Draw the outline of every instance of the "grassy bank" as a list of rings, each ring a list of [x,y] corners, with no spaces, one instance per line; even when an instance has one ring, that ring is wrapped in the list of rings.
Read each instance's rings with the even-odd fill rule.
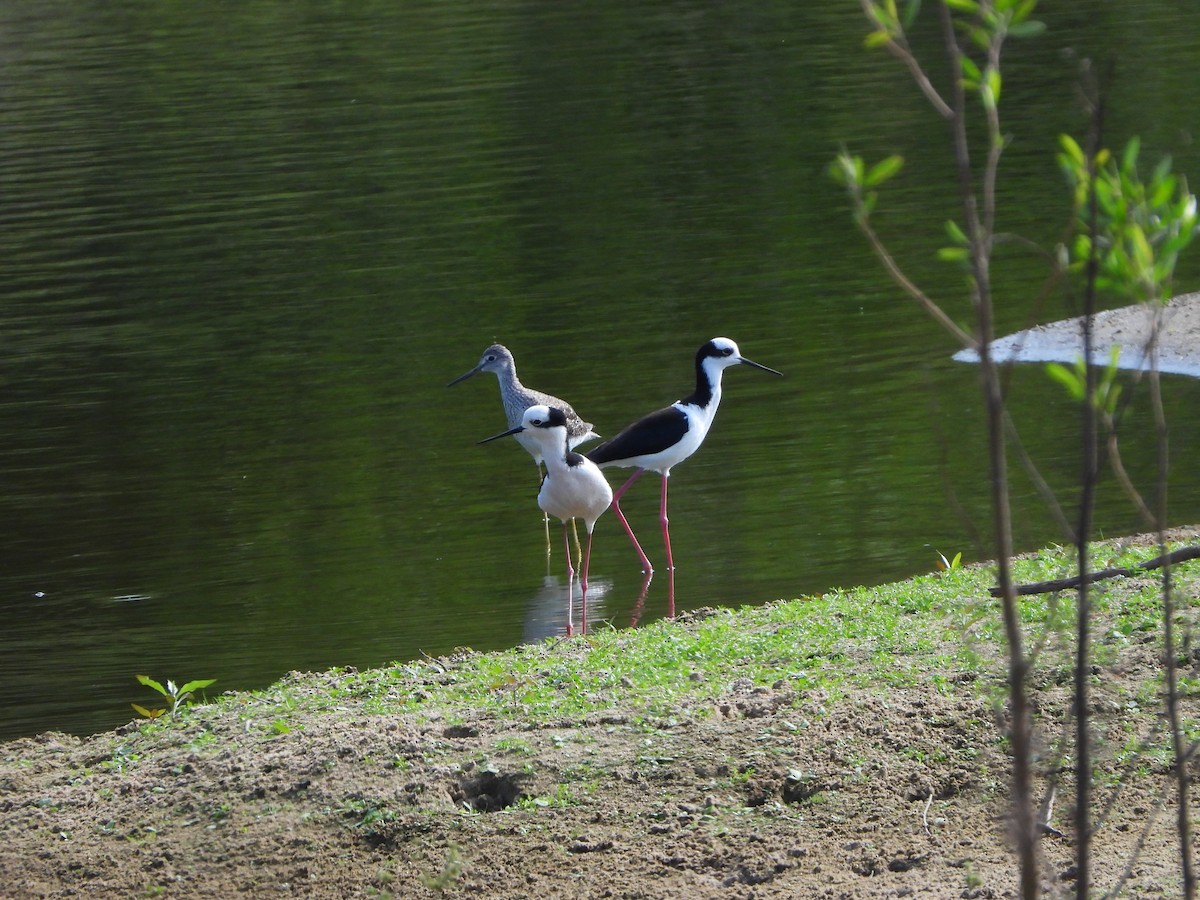
[[[1004,896],[1013,867],[1005,839],[1006,777],[1001,630],[989,566],[978,566],[740,610],[715,609],[629,631],[595,626],[589,635],[490,653],[402,662],[378,670],[291,674],[265,691],[222,696],[169,717],[81,740],[53,734],[7,744],[0,772],[0,826],[11,839],[0,852],[0,883],[18,885],[14,897],[55,897],[86,889],[116,896],[222,896],[232,892],[313,896],[756,896],[868,896],[909,891],[928,896]],[[1169,744],[1159,717],[1162,678],[1158,579],[1151,573],[1097,585],[1095,688],[1096,777],[1104,810],[1097,832],[1102,878],[1115,885],[1137,851],[1137,889],[1169,888],[1176,857],[1170,838]],[[1021,602],[1034,668],[1041,796],[1070,751],[1060,741],[1069,731],[1073,594],[1031,596]],[[1045,846],[1048,891],[1070,882],[1069,785],[1062,784]],[[1200,739],[1200,655],[1191,643],[1178,654],[1190,740]],[[1017,578],[1030,583],[1071,573],[1071,551],[1050,548],[1018,561]],[[1175,569],[1181,624],[1191,629],[1200,615],[1199,562]],[[1157,552],[1146,540],[1098,544],[1095,567],[1134,565]],[[1176,543],[1196,541],[1195,529],[1176,533]]]

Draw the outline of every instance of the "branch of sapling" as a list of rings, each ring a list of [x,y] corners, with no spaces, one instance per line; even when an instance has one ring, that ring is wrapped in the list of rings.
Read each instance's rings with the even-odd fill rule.
[[[902,157],[892,156],[867,169],[861,157],[851,155],[843,148],[828,169],[831,177],[846,187],[853,206],[855,221],[866,238],[873,251],[895,283],[899,286],[914,300],[964,348],[977,348],[973,337],[950,318],[939,304],[908,278],[872,225],[871,214],[876,196],[874,189],[897,173],[903,164]]]
[[[865,15],[878,26],[877,30],[869,34],[865,42],[868,47],[882,46],[905,65],[914,81],[938,114],[947,119],[952,117],[953,111],[941,96],[909,48],[904,28],[906,24],[910,24],[920,5],[919,1],[909,0],[904,21],[899,16],[894,2],[882,4],[869,0],[860,0]]]
[[[1031,721],[1026,686],[1029,664],[1024,652],[1012,570],[1013,547],[1003,417],[1004,404],[997,371],[989,351],[993,333],[989,271],[990,231],[982,233],[970,169],[970,153],[966,130],[965,88],[961,73],[965,56],[955,34],[955,24],[948,0],[942,0],[940,12],[945,49],[953,77],[952,138],[972,273],[972,297],[978,320],[978,348],[987,420],[989,467],[997,558],[997,580],[1001,593],[1001,608],[1007,647],[1010,712],[1010,734],[1013,752],[1012,799],[1021,896],[1030,900],[1037,895],[1039,878],[1031,782]],[[989,154],[989,166],[999,161],[995,148]],[[975,0],[952,0],[956,4],[973,4]],[[999,99],[993,91],[992,102]]]

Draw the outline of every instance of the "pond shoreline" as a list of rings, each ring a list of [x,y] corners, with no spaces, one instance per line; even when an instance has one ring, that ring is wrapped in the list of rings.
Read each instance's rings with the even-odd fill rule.
[[[1002,658],[986,624],[988,567],[975,566],[903,582],[735,611],[710,609],[631,631],[610,631],[487,655],[470,652],[361,672],[294,673],[266,692],[224,696],[166,723],[136,723],[84,739],[52,733],[7,743],[0,767],[0,878],[6,897],[295,895],[315,898],[481,896],[495,897],[1001,897],[1014,890],[1014,864],[1006,836],[1008,761],[989,700],[1004,681]],[[1118,611],[1156,588],[1151,575],[1108,582],[1096,626],[1100,662],[1095,690],[1098,770],[1102,797],[1121,794],[1094,839],[1097,885],[1112,885],[1149,817],[1150,834],[1127,889],[1138,896],[1177,888],[1178,852],[1172,843],[1173,802],[1154,817],[1167,769],[1156,748],[1132,771],[1120,762],[1126,735],[1153,731],[1158,667],[1151,617],[1144,637]],[[1049,715],[1070,702],[1056,653],[1047,645],[1030,677],[1035,703]],[[1048,891],[1070,884],[1072,842],[1049,834],[1042,842]],[[1156,555],[1155,538],[1142,536],[1096,545],[1099,558],[1128,560]],[[1199,565],[1175,570],[1180,609],[1195,622]],[[1056,547],[1022,561],[1021,578],[1069,566],[1069,552]],[[1054,827],[1069,833],[1069,785],[1061,785]],[[1196,542],[1200,527],[1172,530],[1172,542]],[[1200,700],[1187,696],[1183,715],[1196,728]],[[1037,620],[1045,601],[1029,597],[1023,608]]]

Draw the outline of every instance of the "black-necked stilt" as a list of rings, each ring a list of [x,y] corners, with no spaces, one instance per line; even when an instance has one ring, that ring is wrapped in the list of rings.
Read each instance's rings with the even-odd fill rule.
[[[524,413],[532,406],[542,406],[561,410],[565,416],[568,447],[572,449],[581,443],[600,437],[594,431],[591,423],[583,421],[566,401],[548,394],[524,386],[518,379],[514,357],[506,347],[498,343],[490,346],[485,350],[476,366],[448,383],[447,388],[482,372],[493,372],[498,378],[502,403],[508,425],[517,440],[535,460],[539,482],[542,478],[542,465],[544,456],[542,445],[532,432],[520,430]],[[550,552],[549,519],[545,517],[547,548],[548,557]]]
[[[667,516],[667,487],[671,469],[695,453],[703,442],[712,424],[722,396],[722,372],[729,366],[743,364],[777,375],[782,373],[741,356],[737,343],[727,338],[717,337],[700,347],[695,356],[696,388],[692,394],[668,407],[653,412],[631,424],[615,436],[585,455],[601,467],[636,467],[636,471],[614,495],[612,507],[638,554],[645,574],[654,571],[618,504],[621,498],[647,468],[662,474],[660,517],[669,572],[674,571]]]
[[[570,521],[577,518],[583,520],[588,536],[581,563],[580,578],[586,629],[586,602],[588,569],[595,522],[612,503],[613,492],[598,466],[586,457],[572,451],[568,444],[568,417],[563,409],[537,404],[525,410],[517,426],[479,442],[484,443],[507,436],[524,437],[536,442],[547,471],[538,496],[538,503],[543,512],[562,519],[569,585],[575,574],[567,526]],[[573,630],[568,612],[567,634],[572,634]]]

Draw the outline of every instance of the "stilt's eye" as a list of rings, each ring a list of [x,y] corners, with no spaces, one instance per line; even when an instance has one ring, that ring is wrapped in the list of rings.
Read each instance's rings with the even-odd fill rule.
[[[722,356],[730,356],[733,352],[732,348],[726,347],[722,349]]]

